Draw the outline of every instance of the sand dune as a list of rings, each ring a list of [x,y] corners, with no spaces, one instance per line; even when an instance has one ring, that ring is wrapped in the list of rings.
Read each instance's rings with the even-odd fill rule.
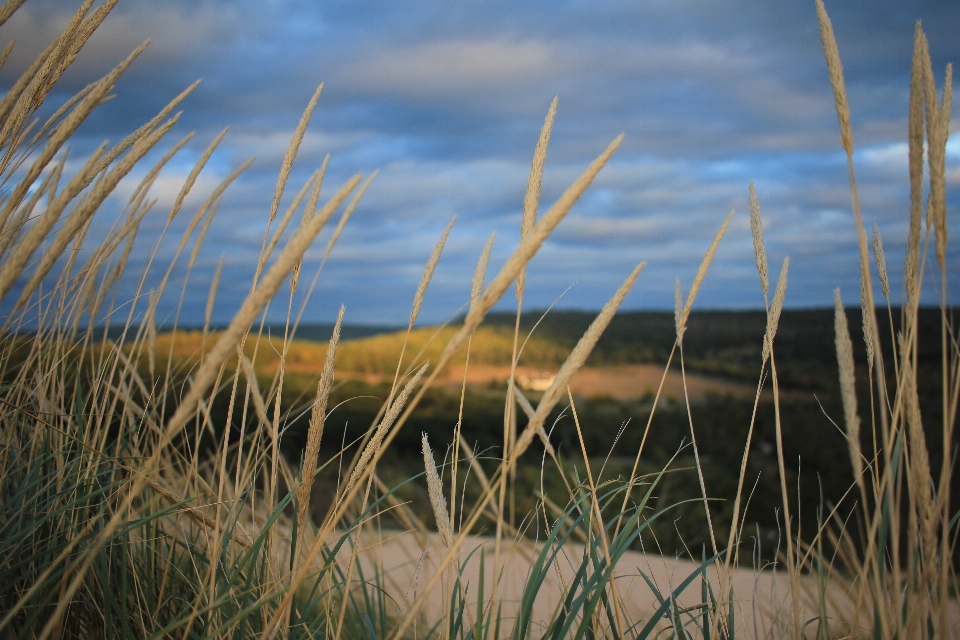
[[[416,599],[423,597],[446,551],[437,537],[425,540],[421,534],[386,532],[365,534],[359,556],[366,575],[373,575],[374,563],[382,569],[387,592],[403,611]],[[734,570],[732,583],[737,638],[785,638],[791,619],[789,581],[786,571],[781,567],[777,570]],[[666,598],[699,566],[692,561],[628,551],[618,564],[615,585],[630,625],[649,620],[660,604],[640,573],[644,573]],[[506,566],[498,589],[506,630],[512,626],[530,569],[539,547],[528,541],[517,543],[508,540],[502,548]],[[582,545],[568,544],[563,550],[535,600],[532,630],[537,637],[543,633],[546,621],[554,619],[554,610],[577,571],[583,552]],[[485,598],[489,598],[495,577],[493,562],[494,544],[492,539],[470,536],[461,547],[461,558],[469,558],[461,574],[462,581],[469,585],[467,611],[475,612],[481,553],[470,553],[482,546],[485,552]],[[828,607],[832,619],[842,619],[852,613],[853,608],[837,579],[828,591]],[[689,609],[694,617],[701,609],[701,581],[698,577],[675,598],[679,609]],[[449,603],[444,597],[442,584],[438,582],[430,591],[423,612],[427,620],[438,620]],[[803,578],[806,595],[801,598],[801,621],[817,616],[816,584],[813,579]],[[722,569],[716,565],[708,568],[706,573],[714,593],[719,593],[718,571]],[[668,619],[658,621],[657,630],[667,630],[671,625]]]

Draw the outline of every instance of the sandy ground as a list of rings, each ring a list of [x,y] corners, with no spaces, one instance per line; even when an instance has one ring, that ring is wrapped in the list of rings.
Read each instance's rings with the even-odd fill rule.
[[[441,580],[428,592],[428,586],[446,551],[436,536],[428,539],[409,533],[384,532],[379,535],[366,535],[361,546],[360,555],[366,576],[372,576],[375,563],[386,577],[385,589],[404,611],[416,599],[427,597],[423,612],[426,620],[437,621],[450,602],[444,597],[445,583]],[[733,572],[736,638],[785,638],[792,615],[789,581],[785,571],[757,571],[740,569]],[[659,605],[655,595],[639,573],[644,572],[666,598],[698,567],[690,561],[628,551],[618,564],[615,585],[629,626],[639,623],[638,630],[649,620]],[[526,581],[538,548],[528,541],[517,544],[506,542],[502,551],[506,564],[498,590],[503,613],[502,637],[510,633]],[[575,574],[583,552],[583,546],[571,544],[565,547],[536,597],[531,632],[538,637],[544,632],[546,622],[554,618],[554,611]],[[461,581],[469,586],[467,616],[475,615],[481,553],[470,553],[482,547],[485,552],[485,599],[490,599],[495,573],[493,569],[494,542],[488,538],[469,537],[461,548],[461,558],[468,559],[463,566]],[[686,589],[676,594],[677,609],[690,608],[685,624],[700,611],[702,583],[698,576]],[[828,606],[832,616],[847,616],[853,608],[838,585],[829,592]],[[803,584],[806,591],[801,603],[801,622],[816,617],[815,583],[807,579]],[[714,594],[719,593],[718,566],[706,570]],[[656,628],[667,633],[670,620],[660,619]]]

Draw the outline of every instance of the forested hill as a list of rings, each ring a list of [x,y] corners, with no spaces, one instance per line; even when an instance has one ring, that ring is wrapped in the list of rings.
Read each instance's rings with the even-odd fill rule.
[[[698,311],[691,314],[683,340],[684,362],[689,371],[755,383],[760,371],[762,342],[767,322],[764,311]],[[837,389],[837,368],[834,341],[834,313],[832,309],[784,310],[774,344],[779,382],[786,388],[826,391]],[[665,365],[676,338],[673,312],[625,311],[617,314],[598,342],[587,364],[594,366],[651,363]],[[532,310],[521,315],[521,330],[524,336],[537,326],[524,352],[526,364],[557,368],[597,315],[592,311],[552,311],[544,316],[543,311]],[[341,339],[354,341],[350,349],[343,350],[341,360],[353,353],[367,364],[365,369],[392,370],[402,341],[403,328],[383,326],[344,325]],[[509,363],[510,341],[500,339],[513,332],[515,313],[489,313],[473,345],[474,354],[487,363]],[[919,367],[921,376],[939,377],[941,334],[939,309],[920,309]],[[866,365],[860,308],[849,308],[847,315],[858,366]],[[332,324],[300,325],[295,338],[306,342],[325,343],[332,332]],[[877,313],[886,362],[891,363],[890,321],[885,308]],[[424,326],[411,337],[418,351],[434,333],[432,329]],[[276,339],[284,334],[284,325],[267,325],[263,333]],[[900,310],[893,309],[894,332],[899,330]],[[680,364],[677,352],[674,365]]]
[[[766,326],[766,314],[762,311],[700,311],[691,313],[683,343],[685,365],[692,370],[747,380],[756,380],[760,368],[762,341]],[[834,309],[783,310],[774,344],[780,382],[786,386],[810,389],[823,389],[836,387],[836,360],[834,342]],[[617,314],[599,341],[588,363],[598,365],[650,362],[663,363],[668,358],[675,339],[675,321],[673,312],[623,311]],[[536,333],[541,339],[553,340],[567,347],[573,346],[596,316],[596,312],[578,311],[552,311],[545,316],[542,311],[533,310],[522,314],[521,328],[526,333],[539,321]],[[941,338],[939,308],[924,308],[920,310],[920,359],[921,365],[939,363]],[[865,363],[866,356],[863,344],[861,312],[859,308],[849,308],[847,315],[858,363]],[[886,309],[878,310],[878,320],[885,353],[890,351],[890,323]],[[491,313],[485,320],[485,325],[514,327],[516,315],[509,313]],[[893,309],[894,330],[899,331],[900,310]]]

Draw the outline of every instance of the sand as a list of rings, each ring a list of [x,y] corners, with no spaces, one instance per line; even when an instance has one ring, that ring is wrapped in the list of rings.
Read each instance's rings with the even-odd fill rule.
[[[406,610],[413,601],[427,594],[422,620],[437,621],[450,602],[443,594],[447,586],[442,580],[427,593],[428,585],[446,551],[436,536],[428,538],[412,533],[386,531],[364,535],[360,550],[361,563],[368,580],[376,563],[385,577],[385,589],[401,610]],[[780,638],[785,636],[791,622],[791,599],[787,574],[782,567],[762,570],[740,569],[732,572],[734,618],[737,638]],[[624,605],[627,626],[637,625],[637,631],[649,621],[659,606],[657,598],[642,576],[642,571],[666,599],[689,576],[699,569],[693,561],[637,552],[627,552],[617,565],[615,588]],[[506,566],[498,587],[499,601],[502,605],[502,637],[510,633],[534,559],[542,547],[528,541],[517,543],[508,540],[501,550]],[[583,545],[569,544],[563,548],[536,597],[531,632],[538,637],[543,633],[565,591],[564,584],[570,584],[583,556]],[[472,620],[475,615],[479,578],[481,547],[485,556],[485,599],[489,599],[495,575],[493,567],[494,543],[492,539],[470,536],[462,545],[460,555],[464,560],[461,579],[468,587],[467,617]],[[688,610],[682,617],[686,626],[702,620],[701,578],[697,576],[686,588],[675,594],[677,610]],[[804,623],[817,615],[815,582],[807,576],[801,580],[804,592],[801,605],[801,619]],[[830,591],[828,606],[832,617],[849,615],[854,609],[836,580]],[[719,594],[719,565],[707,567],[706,574],[714,594]],[[656,629],[666,635],[672,621],[658,617]],[[350,552],[343,550],[345,561]]]

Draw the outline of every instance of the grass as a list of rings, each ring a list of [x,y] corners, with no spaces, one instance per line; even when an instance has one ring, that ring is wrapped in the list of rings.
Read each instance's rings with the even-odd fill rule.
[[[939,99],[924,36],[918,25],[909,107],[911,207],[903,299],[891,301],[881,240],[874,229],[873,259],[859,207],[842,70],[826,10],[816,2],[848,168],[860,258],[867,383],[858,383],[850,330],[838,292],[834,328],[848,454],[853,472],[845,501],[820,509],[813,538],[803,538],[785,470],[775,342],[789,271],[785,260],[773,285],[766,260],[759,197],[751,188],[751,227],[767,315],[756,388],[773,387],[782,522],[781,589],[769,587],[770,608],[759,607],[770,572],[757,570],[753,592],[740,581],[751,554],[744,513],[752,495],[746,469],[753,449],[754,413],[743,447],[728,537],[717,536],[690,398],[681,399],[689,430],[688,457],[702,495],[690,503],[670,503],[660,492],[677,461],[656,473],[643,473],[644,453],[657,402],[626,472],[612,479],[587,441],[568,383],[588,357],[644,266],[638,264],[574,345],[551,386],[533,406],[509,378],[499,450],[473,451],[458,422],[440,443],[422,436],[424,473],[388,486],[377,468],[441,372],[490,357],[472,346],[487,312],[513,287],[518,307],[512,330],[494,332],[514,369],[528,337],[520,330],[526,265],[617,149],[617,137],[545,213],[539,211],[540,184],[557,102],[551,104],[534,153],[519,244],[497,274],[486,277],[490,243],[480,258],[463,324],[439,331],[430,347],[415,324],[450,226],[426,265],[402,343],[385,345],[397,360],[385,403],[356,444],[325,439],[337,359],[349,357],[336,329],[327,349],[314,355],[323,365],[301,458],[289,462],[282,453],[281,398],[300,315],[320,272],[303,274],[303,253],[340,211],[326,256],[373,177],[354,176],[327,198],[321,189],[326,163],[317,169],[284,210],[279,205],[321,88],[314,94],[294,134],[280,171],[251,291],[225,330],[209,330],[218,270],[201,332],[157,337],[156,311],[162,296],[180,296],[171,273],[186,264],[183,289],[222,194],[246,164],[225,179],[192,215],[168,266],[155,263],[162,237],[143,265],[134,265],[133,242],[150,207],[149,187],[188,138],[166,143],[188,88],[148,123],[117,144],[99,147],[74,173],[66,173],[66,146],[81,123],[104,101],[143,47],[42,122],[34,120],[51,89],[116,2],[84,3],[59,37],[0,100],[0,293],[6,313],[0,347],[0,632],[11,638],[92,637],[513,638],[800,637],[942,638],[957,634],[956,515],[951,509],[953,432],[960,389],[960,354],[947,294],[944,150],[949,129],[950,69]],[[691,506],[702,510],[710,544],[690,551],[685,571],[660,580],[631,550],[660,518]],[[939,426],[926,423],[917,367],[920,286],[929,279],[939,284],[941,346]],[[90,223],[116,185],[153,147],[170,149],[141,182],[108,234],[90,247]],[[529,514],[516,513],[518,470],[536,453],[565,492],[565,505],[541,493]],[[729,221],[726,217],[685,296],[678,281],[671,361],[685,374],[684,341],[693,304]],[[575,428],[578,459],[562,460],[552,442],[552,415],[566,402]],[[393,539],[416,557],[407,591],[395,587],[398,569],[375,554]],[[283,339],[271,346],[263,331],[267,306],[279,299],[289,309]],[[399,496],[411,486],[426,487],[436,533]],[[165,235],[222,135],[200,157],[165,221]],[[880,324],[894,326],[893,305],[900,307],[898,348],[881,349]],[[126,331],[116,342],[95,324],[109,313]],[[197,365],[183,374],[174,355],[183,347],[199,353]],[[118,301],[118,282],[136,277],[136,297]],[[632,578],[639,581],[652,606],[638,609]],[[334,486],[315,486],[315,478],[336,468]],[[319,491],[328,493],[324,512],[310,509]],[[0,11],[0,24],[23,2],[11,0]],[[147,274],[162,273],[159,287],[146,291]],[[874,267],[882,285],[883,303],[871,287]],[[226,422],[215,422],[213,406],[226,406]],[[255,371],[267,365],[272,377],[263,385]],[[519,596],[507,588],[519,576]]]

